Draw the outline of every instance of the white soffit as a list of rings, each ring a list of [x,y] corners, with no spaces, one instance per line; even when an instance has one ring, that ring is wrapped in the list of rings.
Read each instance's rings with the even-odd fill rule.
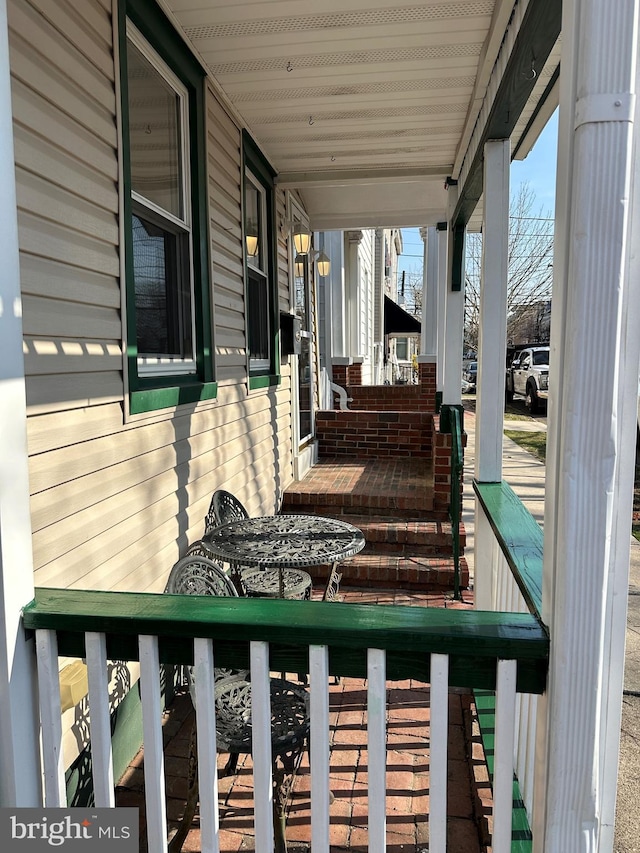
[[[503,8],[505,0],[428,0],[424,2],[357,2],[326,0],[321,4],[307,0],[263,0],[230,4],[226,0],[168,0],[175,19],[279,174],[341,172],[352,174],[375,169],[427,170],[438,177],[435,183],[418,175],[415,188],[404,177],[398,188],[415,208],[414,196],[441,185],[451,170],[463,131],[496,5]],[[314,223],[327,190],[308,187],[303,193]],[[358,186],[351,207],[366,203],[372,193]],[[342,186],[343,195],[353,191],[353,187]]]
[[[282,186],[299,189],[314,228],[367,227],[381,219],[390,226],[428,224],[446,218],[448,198],[443,186],[472,131],[515,0],[401,0],[390,5],[388,0],[324,0],[321,6],[316,0],[241,0],[232,4],[225,0],[163,0],[238,115],[277,171]]]

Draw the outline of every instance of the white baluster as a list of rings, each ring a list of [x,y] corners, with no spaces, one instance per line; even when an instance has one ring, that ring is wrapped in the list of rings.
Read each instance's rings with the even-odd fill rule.
[[[513,763],[515,728],[515,709],[517,660],[499,660],[497,666],[496,694],[494,774],[493,787],[494,813],[494,824],[492,844],[493,853],[511,853],[513,787]]]
[[[386,847],[386,656],[384,650],[368,649],[368,686],[367,697],[368,707],[368,809],[369,853],[385,853]]]
[[[251,641],[250,646],[252,729],[252,753],[254,769],[254,796],[256,853],[273,853],[274,845],[272,766],[270,693],[268,643],[261,641]]]
[[[106,637],[103,633],[87,632],[85,636],[86,660],[88,674],[90,723],[92,768],[95,802],[96,807],[115,807],[112,750],[110,710],[109,703],[109,688],[107,668]]]
[[[196,709],[198,765],[198,781],[200,797],[200,809],[201,847],[202,853],[218,853],[219,849],[218,780],[214,692],[214,666],[213,643],[210,639],[195,638],[194,644],[195,705]]]
[[[144,764],[145,794],[148,848],[155,853],[167,853],[167,843],[164,760],[161,718],[161,697],[159,673],[160,669],[159,659],[158,640],[156,636],[140,635],[139,640],[140,664],[140,686],[142,702],[144,749]]]
[[[311,732],[310,736],[311,778],[311,846],[315,853],[329,853],[329,801],[330,797],[329,780],[330,756],[329,731],[328,646],[311,646],[309,650],[310,682],[310,710]]]
[[[429,821],[429,850],[433,853],[446,853],[447,815],[447,753],[448,731],[448,655],[431,654],[430,720],[430,757],[429,806],[430,810]]]
[[[44,791],[46,807],[66,807],[66,789],[62,748],[61,704],[60,699],[59,669],[57,639],[55,631],[40,629],[35,631],[38,668],[38,681],[40,704],[41,729],[44,769]]]

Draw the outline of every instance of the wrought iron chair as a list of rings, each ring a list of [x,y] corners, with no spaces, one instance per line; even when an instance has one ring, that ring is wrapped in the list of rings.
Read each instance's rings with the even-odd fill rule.
[[[295,599],[310,599],[312,590],[312,579],[308,573],[300,569],[282,569],[280,574],[275,570],[264,570],[248,566],[234,566],[228,572],[240,594],[252,597],[262,597],[277,598],[280,594],[279,578],[282,574],[284,597]],[[208,513],[205,518],[205,536],[216,528],[232,522],[249,518],[247,510],[235,495],[225,490],[216,490],[213,494]],[[186,555],[198,555],[213,558],[213,554],[208,548],[206,540],[200,540],[189,547]]]
[[[271,701],[271,735],[272,739],[274,831],[276,853],[286,853],[286,813],[293,784],[303,753],[308,741],[309,725],[308,694],[303,687],[280,678],[272,678],[270,683]],[[251,687],[247,672],[216,668],[214,676],[216,738],[218,750],[229,753],[229,759],[220,777],[235,774],[239,755],[252,752]],[[204,556],[193,555],[183,557],[172,569],[164,592],[172,594],[238,596],[237,590],[219,563]],[[190,741],[187,797],[184,813],[169,846],[170,853],[179,853],[185,840],[194,817],[199,796],[197,764],[197,737],[195,717]],[[188,677],[191,696],[195,702],[195,685],[193,668],[188,667]]]
[[[205,536],[217,527],[235,520],[249,518],[248,512],[239,500],[230,492],[223,490],[216,490],[213,495],[204,522],[204,532]],[[207,546],[206,542],[201,539],[190,545],[185,553],[185,556],[203,556],[218,562]],[[241,569],[237,567],[233,569],[222,569],[228,573],[240,593],[244,594],[241,578]]]
[[[209,511],[205,520],[205,534],[215,527],[239,520],[248,518],[249,514],[243,505],[234,495],[227,491],[223,490],[217,490],[213,495]]]

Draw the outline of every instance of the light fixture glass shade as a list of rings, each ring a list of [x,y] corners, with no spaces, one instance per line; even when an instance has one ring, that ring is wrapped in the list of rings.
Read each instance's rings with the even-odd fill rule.
[[[307,259],[305,255],[296,254],[294,261],[294,274],[296,278],[300,278],[304,277],[305,263]]]
[[[248,256],[255,257],[258,253],[259,245],[258,234],[246,234],[246,248]]]
[[[321,277],[325,277],[329,274],[330,270],[330,261],[328,257],[323,250],[321,251],[318,256],[316,261],[316,265],[318,273]]]
[[[311,234],[301,222],[295,222],[293,229],[293,239],[295,250],[298,255],[305,255],[309,252],[311,244]]]

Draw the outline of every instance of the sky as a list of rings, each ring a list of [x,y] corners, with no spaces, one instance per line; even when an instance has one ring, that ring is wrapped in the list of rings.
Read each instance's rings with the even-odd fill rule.
[[[510,172],[510,188],[512,197],[517,192],[519,185],[524,182],[528,183],[535,195],[534,209],[536,212],[541,208],[552,216],[555,204],[556,153],[557,145],[558,112],[556,110],[525,160],[512,162]],[[405,269],[408,275],[422,277],[423,257],[423,242],[418,228],[402,229],[403,243],[403,253],[399,259],[399,277]]]

